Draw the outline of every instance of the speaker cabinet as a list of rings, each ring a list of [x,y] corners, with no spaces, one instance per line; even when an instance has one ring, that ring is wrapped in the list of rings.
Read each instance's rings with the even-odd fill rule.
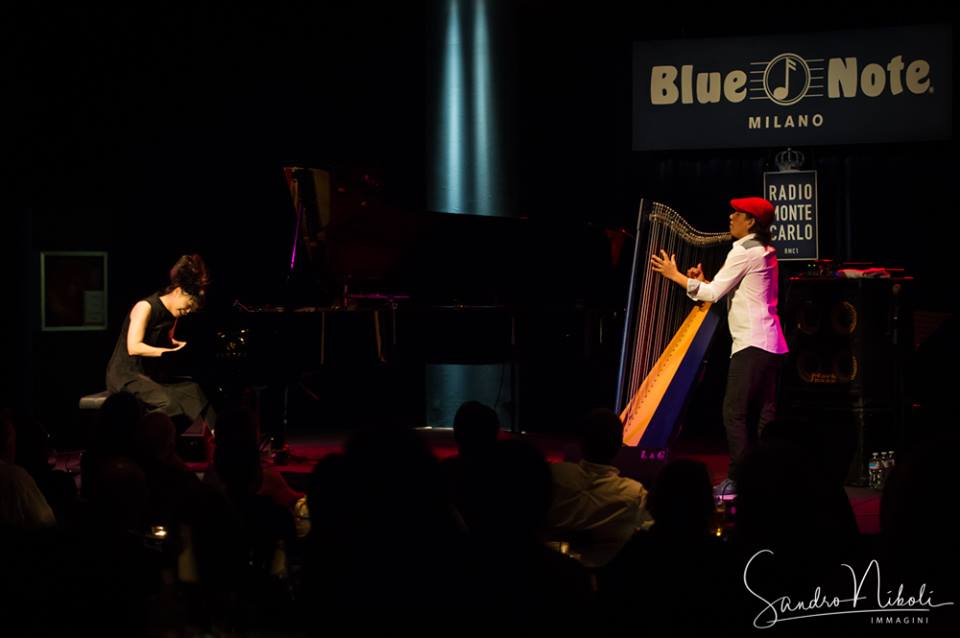
[[[788,280],[781,320],[790,351],[784,366],[781,388],[780,409],[782,414],[802,414],[817,422],[841,424],[851,432],[856,445],[848,479],[855,484],[865,475],[867,463],[873,451],[895,450],[901,440],[907,411],[907,401],[903,376],[912,345],[912,306],[910,300],[910,280],[905,278],[867,279],[796,278]]]
[[[788,281],[784,307],[781,313],[782,324],[790,349],[783,375],[783,399],[786,404],[834,409],[859,408],[875,410],[899,408],[904,398],[902,388],[902,372],[912,344],[911,306],[909,300],[909,279],[801,279]]]

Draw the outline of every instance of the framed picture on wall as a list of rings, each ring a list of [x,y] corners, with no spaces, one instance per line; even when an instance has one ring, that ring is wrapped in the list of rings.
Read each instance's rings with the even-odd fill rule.
[[[40,252],[41,311],[41,330],[46,331],[90,331],[107,329],[107,253],[92,251]]]

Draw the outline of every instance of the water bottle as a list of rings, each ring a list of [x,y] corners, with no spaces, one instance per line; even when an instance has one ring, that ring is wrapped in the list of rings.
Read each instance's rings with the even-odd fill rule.
[[[894,451],[887,451],[881,461],[881,467],[883,482],[884,485],[895,464],[894,455]]]
[[[879,489],[880,481],[880,461],[878,452],[873,452],[868,465],[868,483],[870,488],[875,489]]]
[[[887,472],[890,471],[890,462],[887,456],[888,452],[880,452],[880,484],[877,489],[883,490],[883,486],[887,484]]]

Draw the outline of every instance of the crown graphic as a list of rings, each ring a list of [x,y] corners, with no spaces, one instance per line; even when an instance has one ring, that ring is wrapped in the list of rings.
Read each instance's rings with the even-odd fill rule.
[[[782,151],[775,156],[775,162],[779,171],[794,171],[802,167],[805,162],[805,157],[802,152],[793,149],[788,147],[786,150]]]

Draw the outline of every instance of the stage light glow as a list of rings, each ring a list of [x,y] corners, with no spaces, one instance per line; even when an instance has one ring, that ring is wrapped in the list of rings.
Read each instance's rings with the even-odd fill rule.
[[[432,164],[434,172],[429,200],[432,208],[445,212],[496,215],[503,215],[502,181],[497,130],[495,83],[488,0],[448,0],[442,22],[444,24],[440,48],[443,58],[441,65],[436,151],[437,155]]]
[[[497,186],[494,182],[494,168],[496,164],[496,151],[494,122],[493,89],[489,43],[488,14],[485,0],[476,0],[474,4],[473,73],[474,86],[473,95],[474,101],[473,162],[474,212],[486,215],[497,215],[500,211]]]
[[[443,83],[441,92],[442,108],[440,163],[440,169],[437,182],[437,201],[440,205],[439,209],[449,212],[464,212],[465,195],[463,182],[466,148],[464,136],[465,122],[465,94],[463,60],[463,45],[460,28],[459,0],[450,0],[445,36]]]

